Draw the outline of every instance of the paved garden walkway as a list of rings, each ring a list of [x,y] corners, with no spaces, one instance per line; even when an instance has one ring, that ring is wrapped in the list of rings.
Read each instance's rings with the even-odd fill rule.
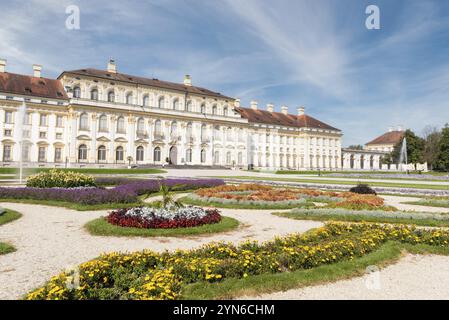
[[[364,276],[322,285],[313,286],[269,294],[249,297],[244,297],[244,299],[258,299],[275,300],[294,299],[315,300],[320,299],[324,300],[339,299],[347,300],[352,299],[360,299],[364,300],[373,299],[389,300],[392,299],[449,299],[449,257],[445,256],[429,255],[407,255],[397,263],[382,269],[380,272],[368,274]]]
[[[396,196],[392,196],[380,195],[385,200],[385,204],[388,205],[393,206],[400,210],[408,211],[429,212],[438,212],[449,213],[449,208],[424,206],[418,205],[406,204],[403,202],[412,202],[421,200],[421,198],[413,197]]]
[[[236,230],[213,235],[193,236],[178,238],[157,237],[153,238],[128,238],[92,236],[82,227],[86,222],[107,214],[105,211],[80,212],[63,208],[36,205],[1,203],[2,207],[16,210],[22,213],[23,217],[18,220],[0,227],[0,241],[9,242],[17,248],[16,252],[0,256],[0,299],[17,299],[32,289],[42,284],[52,276],[67,268],[94,258],[103,252],[122,251],[134,251],[146,249],[152,249],[157,251],[193,248],[212,241],[224,241],[239,242],[249,239],[255,239],[261,241],[272,239],[276,235],[284,235],[295,232],[304,232],[323,224],[319,222],[307,221],[296,221],[271,215],[272,210],[238,210],[222,209],[223,215],[235,218],[241,222],[241,226]]]

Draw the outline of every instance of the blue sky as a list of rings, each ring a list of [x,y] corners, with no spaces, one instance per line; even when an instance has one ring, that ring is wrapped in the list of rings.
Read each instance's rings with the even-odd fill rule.
[[[442,127],[449,119],[449,1],[399,0],[392,1],[370,0],[292,0],[288,1],[250,0],[148,0],[121,1],[45,0],[11,1],[1,0],[2,22],[0,26],[0,57],[8,60],[7,71],[31,74],[31,64],[36,63],[43,64],[43,76],[56,77],[64,70],[91,67],[105,69],[108,58],[115,57],[120,72],[180,82],[185,74],[191,74],[195,84],[241,99],[244,106],[248,106],[250,100],[256,99],[262,109],[268,103],[274,103],[278,111],[281,105],[287,105],[290,112],[295,113],[298,106],[305,105],[307,113],[344,131],[344,145],[364,143],[386,131],[388,127],[401,125],[421,133],[426,125]],[[65,28],[65,8],[72,4],[78,5],[81,12],[81,30],[69,30]],[[380,7],[381,30],[367,30],[365,26],[365,9],[371,3]]]

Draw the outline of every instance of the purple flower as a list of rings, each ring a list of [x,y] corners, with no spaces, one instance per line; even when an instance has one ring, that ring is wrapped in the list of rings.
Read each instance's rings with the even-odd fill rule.
[[[114,203],[129,203],[138,202],[138,196],[144,194],[158,192],[160,187],[160,183],[164,183],[176,190],[183,190],[196,189],[206,187],[212,187],[224,184],[224,181],[219,179],[170,179],[156,180],[132,180],[128,183],[124,180],[120,181],[123,183],[111,189],[99,188],[76,188],[72,189],[60,188],[36,188],[24,187],[18,188],[0,187],[0,199],[18,199],[49,200],[78,203],[86,205],[90,205]]]

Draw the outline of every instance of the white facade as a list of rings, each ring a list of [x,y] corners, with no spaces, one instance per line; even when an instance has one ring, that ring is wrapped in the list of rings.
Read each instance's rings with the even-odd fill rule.
[[[162,165],[168,162],[174,165],[219,166],[247,168],[251,164],[254,168],[273,169],[337,169],[341,167],[341,132],[314,128],[280,126],[261,123],[250,123],[234,109],[239,106],[239,101],[231,98],[190,93],[158,87],[154,87],[73,74],[65,72],[59,78],[67,92],[69,99],[52,99],[0,93],[0,165],[5,166],[16,166],[20,158],[20,142],[17,134],[22,129],[24,162],[26,166],[71,167],[93,166],[98,167],[107,167],[133,165]],[[25,98],[29,117],[24,123],[17,120],[18,109]],[[184,85],[190,86],[191,78],[186,78]]]

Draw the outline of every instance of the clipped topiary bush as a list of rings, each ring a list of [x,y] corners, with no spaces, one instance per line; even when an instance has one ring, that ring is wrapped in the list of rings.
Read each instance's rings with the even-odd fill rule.
[[[368,194],[377,195],[376,191],[374,190],[366,184],[359,184],[355,187],[352,187],[349,191],[354,193],[361,194]]]
[[[43,172],[30,176],[27,180],[27,187],[40,188],[67,188],[90,187],[94,187],[96,186],[94,178],[91,176],[83,174],[70,171],[65,171],[54,169],[47,171]]]

